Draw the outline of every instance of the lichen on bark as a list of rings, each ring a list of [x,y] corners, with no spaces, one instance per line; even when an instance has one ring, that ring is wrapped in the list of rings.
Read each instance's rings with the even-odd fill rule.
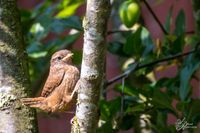
[[[0,133],[34,133],[38,132],[36,124],[36,117],[35,111],[24,106],[18,101],[22,97],[28,96],[31,93],[29,80],[27,62],[27,57],[24,46],[23,38],[20,25],[20,17],[17,8],[16,4],[16,0],[1,0],[0,3],[0,119]]]

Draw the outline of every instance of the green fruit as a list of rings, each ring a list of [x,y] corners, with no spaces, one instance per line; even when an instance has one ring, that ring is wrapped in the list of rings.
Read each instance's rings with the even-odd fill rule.
[[[140,7],[137,2],[134,2],[133,0],[130,0],[123,2],[120,7],[119,12],[120,18],[123,23],[129,28],[133,26],[138,20],[140,15]]]

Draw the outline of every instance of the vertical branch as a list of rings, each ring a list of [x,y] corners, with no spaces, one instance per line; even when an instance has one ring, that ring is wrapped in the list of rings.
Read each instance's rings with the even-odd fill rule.
[[[100,92],[102,85],[104,72],[104,68],[106,49],[106,36],[107,22],[109,17],[110,11],[110,0],[87,0],[86,15],[83,21],[84,33],[84,41],[83,56],[81,70],[81,77],[79,81],[79,86],[77,103],[76,118],[75,116],[77,124],[76,127],[72,126],[72,132],[79,132],[74,130],[78,128],[80,133],[95,133],[99,115],[98,110],[98,104]]]
[[[24,49],[23,40],[20,24],[20,18],[19,13],[17,9],[16,0],[0,0],[0,133],[36,133],[37,131],[35,112],[34,110],[27,107],[22,106],[18,99],[26,96],[31,93],[30,86],[27,63],[27,57],[26,53]]]

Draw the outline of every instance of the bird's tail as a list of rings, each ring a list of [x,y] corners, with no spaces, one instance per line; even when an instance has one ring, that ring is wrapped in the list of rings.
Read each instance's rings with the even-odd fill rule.
[[[35,98],[23,98],[19,100],[24,104],[24,105],[35,108],[41,108],[44,103],[44,101],[45,97],[39,97]]]

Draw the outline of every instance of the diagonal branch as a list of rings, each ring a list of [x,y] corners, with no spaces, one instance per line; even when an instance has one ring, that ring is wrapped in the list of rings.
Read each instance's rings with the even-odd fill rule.
[[[118,75],[115,77],[111,79],[105,83],[105,87],[106,87],[123,78],[129,75],[131,72],[136,71],[143,68],[147,67],[152,66],[159,63],[171,60],[185,56],[198,52],[200,50],[199,46],[200,48],[200,42],[198,43],[197,43],[194,49],[188,52],[184,53],[179,53],[175,55],[161,59],[159,59],[155,61],[145,64],[134,63],[132,64],[136,64],[131,68],[133,69],[130,69],[119,75]]]
[[[146,0],[142,0],[147,8],[150,12],[155,20],[158,24],[161,29],[165,35],[168,35],[168,33],[165,29],[160,21],[154,12],[151,7]]]

